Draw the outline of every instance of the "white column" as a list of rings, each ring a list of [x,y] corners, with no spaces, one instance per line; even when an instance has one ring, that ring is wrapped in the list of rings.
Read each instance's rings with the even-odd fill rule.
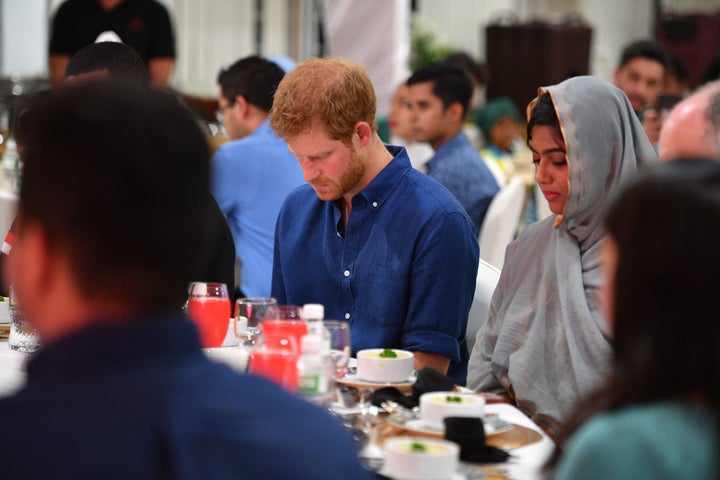
[[[325,40],[327,55],[333,57],[343,57],[356,61],[365,67],[374,85],[378,99],[377,115],[385,115],[389,109],[392,94],[395,88],[408,74],[410,0],[323,0],[323,19],[325,30]]]

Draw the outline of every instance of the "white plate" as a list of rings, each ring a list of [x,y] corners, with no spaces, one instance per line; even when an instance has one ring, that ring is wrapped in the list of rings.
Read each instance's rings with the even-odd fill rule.
[[[447,480],[466,480],[466,476],[459,472],[456,472],[450,476]],[[388,477],[393,479],[397,479],[397,477],[393,477],[390,473],[387,472],[386,467],[383,467],[378,473],[383,476]]]
[[[410,433],[434,437],[440,438],[444,438],[444,429],[435,428],[426,424],[420,419],[413,419],[403,422],[393,417],[388,417],[387,422],[394,425],[402,428],[406,430]],[[484,421],[484,429],[486,437],[509,431],[513,428],[512,424],[503,420],[498,418],[496,423]]]

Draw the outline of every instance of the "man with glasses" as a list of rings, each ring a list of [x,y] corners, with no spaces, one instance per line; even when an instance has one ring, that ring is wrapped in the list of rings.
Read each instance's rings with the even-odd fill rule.
[[[233,235],[237,260],[242,264],[238,294],[245,296],[270,296],[275,222],[282,203],[289,192],[304,183],[301,170],[294,156],[288,151],[287,144],[275,135],[269,124],[268,117],[272,105],[274,93],[285,72],[276,64],[257,56],[251,56],[240,60],[218,74],[218,83],[220,87],[218,115],[222,118],[231,141],[219,148],[212,159],[211,190],[227,219]]]

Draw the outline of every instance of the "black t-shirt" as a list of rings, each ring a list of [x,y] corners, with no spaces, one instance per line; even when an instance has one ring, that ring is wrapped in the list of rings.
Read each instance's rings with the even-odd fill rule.
[[[155,0],[125,0],[109,13],[102,9],[97,0],[67,0],[58,9],[53,19],[51,37],[49,50],[51,54],[66,54],[71,56],[83,47],[93,43],[100,34],[107,31],[114,31],[125,44],[133,48],[146,64],[151,58],[166,57],[175,58],[174,37],[169,15],[164,6]]]

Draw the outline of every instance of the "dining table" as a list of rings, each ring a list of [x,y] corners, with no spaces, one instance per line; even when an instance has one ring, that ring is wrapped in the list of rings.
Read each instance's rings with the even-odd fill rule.
[[[545,478],[543,467],[554,451],[556,445],[546,433],[514,405],[506,403],[488,403],[485,407],[485,415],[498,417],[511,425],[509,430],[494,434],[487,434],[486,444],[497,447],[509,452],[510,456],[506,462],[498,463],[478,463],[460,462],[459,477],[467,480],[478,479],[508,480],[513,479],[532,480]],[[371,469],[379,468],[383,461],[383,444],[392,437],[401,436],[436,438],[443,438],[436,432],[423,432],[423,429],[405,428],[401,423],[393,421],[381,413],[369,432],[369,441],[361,450],[360,455],[364,463]],[[335,404],[334,409],[341,413],[347,414],[349,410]]]
[[[25,381],[25,364],[29,355],[25,353],[13,350],[9,347],[7,338],[3,338],[0,342],[0,398],[9,395],[21,388]],[[6,335],[5,328],[8,324],[2,324],[2,328],[0,331],[4,336]]]
[[[484,478],[497,480],[508,479],[517,479],[530,480],[543,478],[543,466],[554,450],[554,443],[533,421],[513,405],[505,403],[488,403],[485,407],[485,414],[494,414],[512,425],[512,429],[506,432],[487,436],[487,443],[504,449],[511,455],[508,461],[502,463],[474,464],[461,462],[462,477],[468,480]],[[25,364],[30,355],[10,349],[6,338],[0,338],[0,397],[9,395],[21,388],[25,381]],[[360,455],[382,457],[382,442],[391,436],[404,435],[418,436],[416,432],[383,420],[372,426],[376,430],[370,435],[371,441],[360,451]],[[7,328],[0,328],[0,334],[5,337]],[[341,408],[337,408],[342,413],[348,413]]]

